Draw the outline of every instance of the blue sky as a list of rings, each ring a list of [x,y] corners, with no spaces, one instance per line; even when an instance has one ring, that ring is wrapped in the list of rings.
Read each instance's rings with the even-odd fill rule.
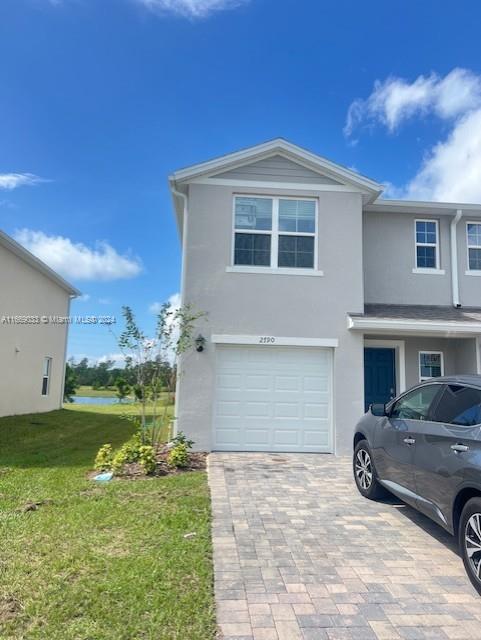
[[[172,170],[280,136],[389,185],[388,196],[481,201],[481,62],[479,36],[481,6],[476,2],[459,1],[456,11],[442,11],[438,2],[373,1],[328,3],[307,0],[2,0],[0,8],[0,227],[49,262],[87,295],[73,304],[73,314],[119,314],[122,303],[131,305],[147,328],[154,323],[149,307],[178,292],[180,263],[179,247],[166,178]],[[96,358],[118,351],[113,338],[104,328],[72,327],[68,354]]]

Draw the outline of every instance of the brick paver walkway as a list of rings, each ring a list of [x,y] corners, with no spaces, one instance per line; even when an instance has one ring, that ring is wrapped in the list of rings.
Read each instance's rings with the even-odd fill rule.
[[[308,454],[215,454],[209,456],[209,480],[212,493],[216,605],[220,637],[229,640],[313,640],[470,639],[481,640],[481,600],[470,584],[451,537],[423,516],[394,500],[382,503],[369,502],[358,494],[352,479],[350,459]]]

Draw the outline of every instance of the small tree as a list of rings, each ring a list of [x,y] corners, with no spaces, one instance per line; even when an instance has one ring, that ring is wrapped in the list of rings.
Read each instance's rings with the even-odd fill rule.
[[[76,374],[74,370],[70,364],[66,363],[65,373],[64,390],[64,401],[66,402],[73,403],[73,397],[76,393],[78,386],[78,379]]]
[[[161,432],[170,422],[169,408],[175,400],[176,366],[165,367],[166,362],[176,362],[178,358],[193,347],[194,340],[194,330],[197,321],[206,314],[199,312],[194,312],[190,304],[173,310],[170,303],[164,303],[158,315],[154,336],[150,338],[140,329],[131,308],[125,305],[122,309],[126,327],[118,339],[119,347],[125,357],[127,372],[135,372],[136,381],[132,388],[136,399],[140,405],[140,425],[143,442],[151,441],[155,448],[159,445]],[[151,416],[147,422],[147,405],[149,405]]]
[[[115,381],[115,385],[117,390],[116,395],[120,404],[129,394],[131,389],[130,386],[122,376],[118,376]]]

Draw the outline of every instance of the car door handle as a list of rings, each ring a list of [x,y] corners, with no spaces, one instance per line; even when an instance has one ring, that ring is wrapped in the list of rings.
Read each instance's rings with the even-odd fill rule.
[[[411,445],[415,444],[415,440],[416,439],[407,437],[408,438],[404,438],[403,442],[406,444]]]
[[[460,443],[452,445],[451,444],[451,449],[456,453],[458,453],[465,452],[469,450],[469,448],[467,445],[459,444]]]

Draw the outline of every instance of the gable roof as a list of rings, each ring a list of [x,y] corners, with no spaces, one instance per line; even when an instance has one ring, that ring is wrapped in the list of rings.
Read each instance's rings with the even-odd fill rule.
[[[365,196],[367,202],[373,202],[383,190],[382,185],[358,173],[330,161],[325,158],[313,153],[282,138],[276,139],[221,156],[217,158],[181,169],[173,173],[169,178],[171,186],[186,184],[198,178],[205,178],[233,168],[251,163],[276,154],[280,154],[295,162],[298,161],[308,168],[331,179],[349,185],[362,192]]]
[[[4,247],[35,269],[40,272],[52,281],[65,290],[73,297],[81,296],[81,292],[66,281],[58,274],[12,238],[2,231],[0,229],[0,245]]]

